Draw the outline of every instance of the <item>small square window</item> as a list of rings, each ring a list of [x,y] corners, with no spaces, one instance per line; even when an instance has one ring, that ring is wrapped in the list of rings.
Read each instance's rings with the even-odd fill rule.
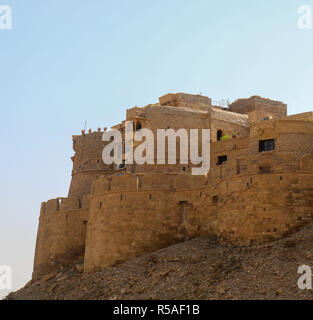
[[[269,139],[271,140],[260,140],[259,143],[259,152],[264,152],[271,151],[275,149],[275,144],[274,139]]]
[[[227,161],[227,155],[221,155],[223,156],[218,156],[217,162],[217,166],[221,165],[222,164]]]
[[[259,167],[259,171],[261,174],[266,173],[271,173],[271,167]]]

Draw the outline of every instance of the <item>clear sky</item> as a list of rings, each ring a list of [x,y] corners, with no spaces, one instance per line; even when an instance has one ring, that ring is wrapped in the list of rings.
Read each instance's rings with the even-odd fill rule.
[[[298,7],[303,4],[313,5],[313,1],[281,0],[272,1],[230,0],[121,0],[117,1],[93,0],[56,0],[52,1],[32,0],[0,0],[0,5],[10,5],[12,9],[12,30],[0,30],[0,101],[1,119],[0,132],[1,138],[0,231],[0,264],[10,265],[13,270],[13,282],[15,290],[25,284],[31,276],[40,205],[42,201],[61,196],[66,196],[71,176],[72,134],[79,134],[87,119],[87,128],[109,127],[125,119],[125,109],[157,102],[158,97],[169,92],[201,93],[215,99],[228,98],[232,101],[240,97],[248,97],[255,94],[283,101],[288,104],[290,114],[313,110],[313,30],[301,30],[297,29]]]

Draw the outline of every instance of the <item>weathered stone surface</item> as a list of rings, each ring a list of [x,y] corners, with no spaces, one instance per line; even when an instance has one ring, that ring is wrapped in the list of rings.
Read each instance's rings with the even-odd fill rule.
[[[84,265],[82,264],[77,264],[76,266],[76,270],[81,273],[83,273],[84,269]]]

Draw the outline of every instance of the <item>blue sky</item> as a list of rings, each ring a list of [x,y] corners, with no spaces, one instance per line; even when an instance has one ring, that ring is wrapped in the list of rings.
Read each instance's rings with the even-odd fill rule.
[[[255,94],[283,101],[288,104],[290,114],[313,110],[313,30],[302,31],[297,28],[297,8],[304,3],[313,6],[313,1],[295,1],[277,0],[273,1],[229,0],[176,0],[166,1],[130,0],[110,1],[98,0],[82,1],[0,0],[0,5],[11,5],[13,30],[0,30],[0,76],[1,144],[0,227],[0,264],[7,264],[12,266],[14,287],[18,288],[30,279],[31,275],[40,203],[48,199],[66,195],[70,181],[72,148],[71,135],[80,133],[86,119],[88,128],[109,127],[124,119],[126,108],[157,102],[158,97],[169,92],[201,93],[214,99],[248,97]]]

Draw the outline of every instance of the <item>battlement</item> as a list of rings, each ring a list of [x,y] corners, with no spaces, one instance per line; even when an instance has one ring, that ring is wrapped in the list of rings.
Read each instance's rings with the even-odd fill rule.
[[[178,174],[176,173],[172,174],[166,173],[168,174],[128,174],[120,176],[102,177],[96,180],[93,187],[93,191],[92,195],[94,196],[105,193],[112,193],[128,191],[152,191],[175,192],[178,190],[197,188],[201,183],[203,186],[206,180],[204,176],[190,176],[190,174]]]
[[[79,210],[88,210],[89,208],[90,197],[89,195],[85,195],[82,199],[78,198],[65,198],[61,197],[59,198],[51,199],[45,202],[42,202],[40,211],[41,215],[52,214],[54,214],[60,212]]]

